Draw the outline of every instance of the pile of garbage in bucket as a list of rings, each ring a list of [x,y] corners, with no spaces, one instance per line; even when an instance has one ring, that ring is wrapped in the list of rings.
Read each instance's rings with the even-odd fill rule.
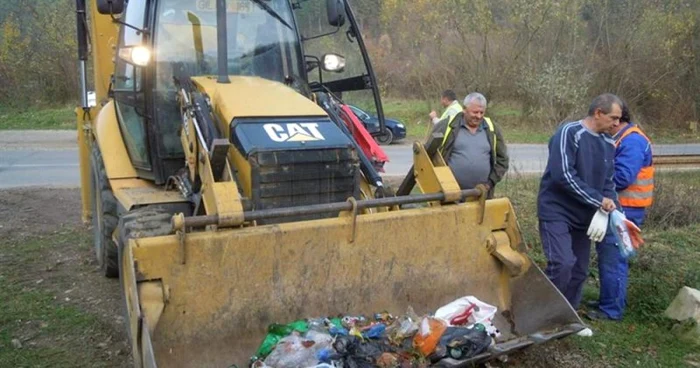
[[[485,351],[500,334],[492,322],[497,308],[470,296],[466,296],[439,308],[433,315],[417,316],[410,306],[406,314],[397,317],[385,312],[368,317],[362,316],[350,316],[326,318],[313,318],[295,321],[287,324],[273,324],[269,326],[267,335],[251,360],[251,367],[257,368],[312,367],[322,368],[341,367],[426,367],[448,357],[459,360],[471,358]]]

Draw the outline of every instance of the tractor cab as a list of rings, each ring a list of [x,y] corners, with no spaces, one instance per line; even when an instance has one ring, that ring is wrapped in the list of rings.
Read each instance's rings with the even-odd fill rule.
[[[356,31],[357,25],[349,5],[342,0],[226,0],[226,13],[217,18],[216,0],[151,0],[125,2],[118,22],[122,24],[111,91],[114,98],[121,132],[132,164],[141,178],[152,180],[161,185],[182,166],[183,150],[178,134],[182,125],[175,78],[179,75],[216,77],[223,73],[230,78],[255,77],[285,85],[307,98],[318,92],[329,93],[377,113],[382,124],[383,117],[377,85],[363,42]],[[103,10],[119,10],[118,1],[101,1]],[[219,44],[224,38],[225,52],[219,52]],[[278,102],[271,97],[263,103],[274,104]],[[224,22],[226,27],[218,27],[218,22]],[[319,14],[327,15],[325,20]]]

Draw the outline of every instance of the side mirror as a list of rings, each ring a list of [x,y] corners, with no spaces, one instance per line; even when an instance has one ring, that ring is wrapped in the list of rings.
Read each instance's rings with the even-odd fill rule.
[[[117,14],[121,14],[124,9],[124,0],[97,0],[97,9],[99,13],[104,15]]]
[[[343,56],[335,54],[325,54],[322,59],[322,66],[323,70],[331,72],[343,72],[345,65],[345,59]]]
[[[327,9],[327,13],[328,21],[331,26],[340,27],[345,24],[344,7],[344,0],[327,0],[326,3]]]

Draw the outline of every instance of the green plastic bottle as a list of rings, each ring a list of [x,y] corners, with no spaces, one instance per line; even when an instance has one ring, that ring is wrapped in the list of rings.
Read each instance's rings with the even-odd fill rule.
[[[255,357],[261,359],[269,355],[281,339],[289,335],[293,332],[296,331],[303,334],[309,331],[308,323],[304,320],[299,320],[285,325],[274,323],[268,326],[268,333],[256,352]]]

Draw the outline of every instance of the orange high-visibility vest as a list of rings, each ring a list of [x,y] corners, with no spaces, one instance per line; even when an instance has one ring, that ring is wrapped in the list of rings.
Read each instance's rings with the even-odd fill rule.
[[[618,193],[618,197],[620,204],[624,207],[648,207],[652,205],[653,201],[654,179],[654,174],[655,170],[652,164],[651,166],[642,167],[635,180],[631,185],[624,190]],[[634,125],[625,131],[621,135],[616,141],[616,148],[624,138],[633,133],[638,133],[651,144],[650,140],[642,131],[638,126]]]

